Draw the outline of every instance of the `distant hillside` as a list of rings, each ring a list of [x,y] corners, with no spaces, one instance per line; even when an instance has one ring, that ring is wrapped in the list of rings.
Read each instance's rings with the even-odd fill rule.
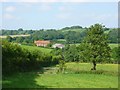
[[[26,37],[30,36],[30,34],[24,35],[20,34],[22,35],[8,35],[13,38],[16,37]],[[7,34],[6,36],[4,35],[5,36],[0,36],[0,38],[7,38]]]
[[[7,37],[8,41],[10,41],[19,43],[23,43],[24,42],[25,44],[32,43],[36,40],[48,40],[53,41],[57,43],[65,43],[69,44],[78,43],[82,42],[83,38],[87,35],[87,28],[84,28],[80,26],[72,26],[68,27],[65,27],[61,29],[57,30],[55,29],[51,29],[45,30],[46,29],[35,30],[24,30],[20,28],[21,29],[15,30],[4,30],[0,31],[1,32],[3,33],[0,35],[4,35],[0,37],[2,37],[10,35],[13,35],[11,36],[8,38]],[[111,43],[117,43],[118,41],[118,32],[117,28],[104,28],[104,33],[108,34],[108,42]],[[31,35],[28,37],[23,37],[23,35]]]
[[[25,45],[21,45],[21,47],[27,49],[31,51],[38,50],[39,50],[45,53],[49,53],[53,50],[51,49],[42,47],[30,46]]]
[[[71,31],[80,32],[84,32],[82,31],[87,30],[82,28],[82,29],[77,28],[79,29],[72,29],[60,30],[63,32]]]

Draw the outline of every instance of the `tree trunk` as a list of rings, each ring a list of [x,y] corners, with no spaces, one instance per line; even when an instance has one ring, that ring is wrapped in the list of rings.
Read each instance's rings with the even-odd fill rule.
[[[96,70],[96,61],[93,60],[93,68],[90,69],[92,70]]]

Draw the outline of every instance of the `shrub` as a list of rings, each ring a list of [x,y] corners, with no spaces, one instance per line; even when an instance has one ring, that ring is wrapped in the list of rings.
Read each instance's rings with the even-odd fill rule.
[[[23,72],[33,70],[39,69],[43,67],[44,66],[48,66],[56,64],[54,60],[52,59],[52,55],[50,54],[44,54],[43,52],[39,51],[30,51],[26,49],[21,48],[19,45],[12,43],[11,43],[6,42],[2,43],[2,63],[3,71],[3,75],[9,74],[17,72]]]

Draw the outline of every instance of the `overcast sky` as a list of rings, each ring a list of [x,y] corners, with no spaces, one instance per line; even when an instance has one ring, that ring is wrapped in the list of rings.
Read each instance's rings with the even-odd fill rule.
[[[37,2],[33,2],[30,0],[31,2],[5,2],[1,4],[0,5],[0,9],[2,9],[2,12],[0,12],[0,17],[2,17],[2,22],[2,28],[7,29],[16,29],[20,28],[27,29],[43,29],[41,28],[48,29],[53,28],[57,29],[62,28],[68,26],[79,25],[85,27],[87,27],[93,24],[98,23],[102,23],[107,27],[118,27],[118,3],[116,2],[77,2],[57,2],[57,0],[49,0],[53,2]],[[41,0],[43,1],[45,0]]]

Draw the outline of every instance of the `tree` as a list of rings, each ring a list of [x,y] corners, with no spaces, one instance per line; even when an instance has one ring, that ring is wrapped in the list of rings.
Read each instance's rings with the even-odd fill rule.
[[[19,32],[24,30],[21,28],[18,29]]]
[[[7,36],[6,40],[9,42],[13,41],[12,40],[12,37],[11,36]]]
[[[16,40],[16,42],[21,43],[23,42],[24,38],[25,37],[17,37]]]
[[[120,46],[113,48],[112,51],[112,58],[115,60],[112,62],[116,63],[120,63],[120,59],[119,61],[120,55]]]
[[[65,61],[63,60],[59,60],[59,67],[58,72],[63,73],[64,73],[64,72],[66,68]]]
[[[87,36],[85,37],[81,45],[83,48],[82,52],[81,53],[82,55],[80,56],[84,59],[89,59],[87,60],[92,61],[93,65],[93,69],[92,67],[91,70],[96,70],[96,63],[99,62],[99,63],[107,60],[107,63],[110,59],[110,52],[111,50],[107,42],[107,37],[105,33],[104,35],[104,27],[100,24],[94,24],[96,25],[92,25],[88,30]]]
[[[108,34],[109,38],[108,39],[110,43],[117,43],[118,41],[118,34],[119,36],[118,31],[119,33],[118,29],[112,29]]]
[[[76,45],[70,45],[72,46],[68,45],[67,45],[64,50],[64,53],[65,61],[70,62],[78,62],[79,60],[79,53],[77,49]]]

